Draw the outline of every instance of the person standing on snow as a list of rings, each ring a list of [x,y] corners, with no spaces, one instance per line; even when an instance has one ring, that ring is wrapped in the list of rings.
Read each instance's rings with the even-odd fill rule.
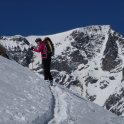
[[[38,47],[37,48],[31,47],[31,51],[32,50],[35,52],[40,52],[41,54],[42,62],[44,73],[44,80],[49,80],[50,81],[50,85],[53,86],[53,78],[50,71],[51,64],[51,60],[52,54],[49,52],[48,51],[47,44],[46,44],[48,40],[49,40],[51,39],[47,37],[47,39],[46,37],[43,41],[39,38],[38,38],[34,41],[36,42]]]

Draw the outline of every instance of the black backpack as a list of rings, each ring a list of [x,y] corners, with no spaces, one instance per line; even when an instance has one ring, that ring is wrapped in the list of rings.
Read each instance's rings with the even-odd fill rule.
[[[55,51],[53,41],[52,43],[51,39],[48,37],[44,39],[46,46],[47,50],[47,54],[51,55],[52,56],[53,56]]]

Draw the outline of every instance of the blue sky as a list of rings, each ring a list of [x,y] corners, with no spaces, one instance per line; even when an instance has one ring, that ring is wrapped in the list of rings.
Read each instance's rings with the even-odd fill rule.
[[[113,29],[120,33],[124,36],[124,0],[0,0],[0,35],[17,35],[17,34],[25,36],[30,35],[45,35],[57,33],[80,27],[83,27],[91,25],[111,25]]]

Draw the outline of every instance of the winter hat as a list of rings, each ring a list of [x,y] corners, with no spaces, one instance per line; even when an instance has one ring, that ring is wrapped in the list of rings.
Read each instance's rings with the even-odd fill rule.
[[[35,42],[41,42],[43,40],[40,38],[36,38]]]

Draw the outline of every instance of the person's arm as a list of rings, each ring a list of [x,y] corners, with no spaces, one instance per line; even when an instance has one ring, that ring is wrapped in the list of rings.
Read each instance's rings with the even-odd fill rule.
[[[41,44],[38,48],[34,48],[33,51],[37,52],[41,52],[42,49]]]

